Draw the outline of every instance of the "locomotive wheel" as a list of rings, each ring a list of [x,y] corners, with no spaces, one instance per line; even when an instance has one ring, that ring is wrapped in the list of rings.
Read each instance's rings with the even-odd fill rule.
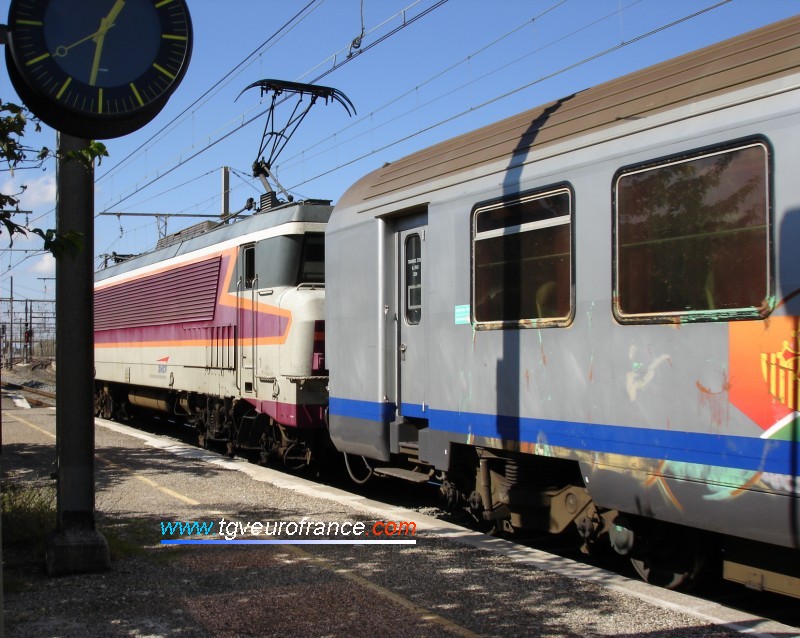
[[[96,396],[95,405],[95,416],[100,417],[107,420],[111,420],[114,414],[114,402],[110,394],[103,392]]]
[[[110,420],[113,416],[114,412],[114,403],[113,398],[109,395],[105,395],[104,397],[101,414],[102,418]]]
[[[307,450],[299,442],[293,442],[282,452],[282,460],[286,468],[291,471],[298,471],[309,465],[309,455]]]

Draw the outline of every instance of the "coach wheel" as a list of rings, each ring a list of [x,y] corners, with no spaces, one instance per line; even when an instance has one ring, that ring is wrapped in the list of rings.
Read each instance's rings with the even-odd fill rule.
[[[680,547],[678,542],[670,542],[655,549],[646,555],[630,559],[635,570],[645,582],[668,589],[686,589],[695,583],[705,564],[705,555],[695,543],[690,541]]]
[[[654,566],[646,560],[631,559],[632,565],[641,578],[646,582],[653,585],[663,587],[667,589],[676,589],[684,587],[691,582],[691,575],[689,572],[681,571],[674,572],[667,568]]]

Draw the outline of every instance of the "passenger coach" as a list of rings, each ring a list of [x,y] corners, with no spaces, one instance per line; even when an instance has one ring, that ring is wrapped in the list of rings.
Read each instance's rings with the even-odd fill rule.
[[[449,502],[466,506],[478,519],[505,529],[578,530],[587,549],[604,536],[651,582],[673,586],[693,580],[708,557],[722,549],[726,577],[756,587],[800,596],[800,428],[798,424],[798,322],[800,307],[800,17],[796,17],[556,101],[385,165],[353,185],[337,204],[327,230],[326,348],[330,375],[329,433],[358,481],[377,472],[423,480],[436,475]]]

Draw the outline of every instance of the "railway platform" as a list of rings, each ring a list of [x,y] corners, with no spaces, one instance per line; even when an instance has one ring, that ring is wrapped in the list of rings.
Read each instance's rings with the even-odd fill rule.
[[[27,545],[8,544],[3,548],[6,637],[149,636],[405,636],[611,636],[650,637],[798,636],[800,630],[677,593],[664,591],[602,570],[464,529],[415,510],[398,508],[242,461],[225,457],[113,423],[96,422],[96,523],[111,546],[112,568],[105,572],[49,578],[44,571],[44,559]],[[48,408],[28,408],[3,395],[1,467],[4,485],[51,486],[55,447],[55,411]]]

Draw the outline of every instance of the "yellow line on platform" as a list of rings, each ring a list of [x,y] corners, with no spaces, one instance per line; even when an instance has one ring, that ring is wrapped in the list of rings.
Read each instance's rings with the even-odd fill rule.
[[[169,488],[163,486],[151,479],[137,472],[135,472],[116,464],[96,454],[97,459],[112,469],[119,470],[128,474],[140,481],[157,490],[184,503],[191,505],[200,505],[200,502],[185,496]]]
[[[28,426],[35,430],[48,436],[56,440],[56,435],[30,422],[15,415],[6,412],[3,414],[4,418],[11,418]]]
[[[288,545],[284,548],[303,558],[311,561],[335,575],[345,579],[386,599],[405,608],[424,621],[432,623],[452,634],[466,638],[479,638],[480,634],[475,633],[419,605],[387,588],[372,582],[365,578],[353,573],[350,569],[344,568],[327,559],[316,556],[296,546]]]
[[[169,496],[189,505],[200,505],[200,502],[185,496],[169,488],[163,486],[149,478],[112,462],[95,453],[95,458],[109,467],[126,473]],[[56,435],[24,419],[12,414],[4,413],[4,418],[10,418],[18,422],[22,423],[39,432],[56,440]]]

